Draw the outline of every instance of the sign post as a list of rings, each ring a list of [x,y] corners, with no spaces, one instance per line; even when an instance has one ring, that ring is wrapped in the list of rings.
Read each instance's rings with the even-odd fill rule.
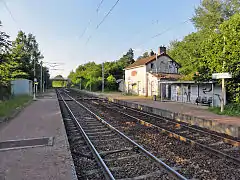
[[[36,90],[37,78],[34,78],[34,89],[33,100],[36,100]]]
[[[222,113],[224,109],[224,105],[226,100],[225,94],[226,95],[225,80],[225,79],[232,78],[232,75],[229,73],[213,73],[212,76],[213,79],[222,79],[222,90],[221,105],[221,111]]]

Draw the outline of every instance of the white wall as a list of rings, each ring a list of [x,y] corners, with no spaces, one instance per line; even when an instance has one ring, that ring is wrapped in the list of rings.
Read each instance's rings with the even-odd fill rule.
[[[22,95],[26,94],[27,95],[31,95],[32,93],[32,81],[25,79],[19,79],[11,81],[11,93],[14,95]]]
[[[159,90],[158,81],[157,77],[154,76],[150,73],[146,73],[148,74],[147,78],[148,76],[148,96],[159,95]]]
[[[140,66],[142,67],[138,67],[131,69],[126,69],[125,72],[125,91],[128,93],[130,93],[142,95],[146,95],[146,87],[147,89],[146,82],[146,66]],[[131,74],[133,73],[134,70],[136,73],[135,75]],[[133,85],[134,84],[136,85]]]
[[[170,57],[164,56],[162,56],[158,58],[157,61],[155,60],[147,64],[147,72],[151,71],[155,73],[157,68],[157,72],[168,73],[178,73],[178,65],[169,58]],[[153,68],[151,68],[151,64],[153,64]]]
[[[118,90],[122,92],[124,91],[124,80],[122,80],[122,81],[118,83]]]
[[[187,102],[192,103],[194,104],[198,96],[198,92],[199,94],[199,96],[203,98],[203,97],[207,97],[207,99],[213,96],[212,85],[210,84],[200,84],[199,87],[199,92],[197,84],[191,84],[190,86],[190,90],[188,89],[188,85],[183,84],[181,89],[181,85],[174,84],[172,85],[171,86],[171,99],[172,101]],[[218,97],[219,94],[221,97],[221,86],[217,85],[214,85],[214,106],[220,106],[220,101]],[[188,101],[187,96],[187,95],[190,91],[190,101]]]

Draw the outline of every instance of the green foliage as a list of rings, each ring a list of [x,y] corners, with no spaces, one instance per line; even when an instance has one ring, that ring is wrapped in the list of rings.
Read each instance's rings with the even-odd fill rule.
[[[114,76],[112,75],[108,76],[107,79],[106,86],[109,91],[114,90],[118,89],[117,88],[116,80]]]
[[[149,53],[148,52],[144,52],[143,55],[138,57],[137,60],[144,58],[145,58],[149,57]]]
[[[194,24],[199,31],[186,35],[182,41],[173,41],[170,45],[168,54],[174,59],[182,65],[180,72],[185,75],[184,80],[206,81],[211,80],[212,73],[221,72],[231,72],[234,78],[227,80],[227,95],[228,101],[233,102],[240,103],[240,52],[240,1],[238,0],[226,0],[222,1],[216,0],[203,0],[201,6],[196,9],[195,15],[192,19]],[[216,27],[219,31],[219,33],[215,32]]]
[[[226,20],[230,19],[231,16],[240,12],[240,0],[203,0],[198,8],[195,9],[195,14],[193,18],[192,17],[192,21],[197,29],[202,30],[213,30],[216,28]]]
[[[20,96],[16,96],[13,98],[7,101],[0,102],[0,117],[4,117],[10,115],[15,109],[20,107],[26,103],[31,99],[33,98],[31,97],[26,95],[22,95]]]
[[[94,62],[89,62],[83,65],[79,65],[75,72],[71,71],[68,77],[71,81],[72,87],[79,87],[81,80],[81,84],[82,88],[90,90],[97,91],[101,90],[102,80],[102,64],[97,64]],[[111,62],[104,62],[104,68],[105,86],[106,90],[110,90],[112,91],[117,90],[116,78],[117,79],[122,79],[124,74],[124,73],[123,69],[130,64],[134,62],[134,54],[132,49],[128,49],[130,50],[119,59],[119,60]]]
[[[6,87],[10,86],[10,81],[16,78],[24,78],[34,80],[34,63],[35,61],[36,77],[39,83],[41,78],[40,73],[41,70],[40,61],[43,57],[39,51],[38,44],[35,37],[31,34],[26,35],[23,31],[19,31],[16,38],[12,43],[9,39],[9,35],[4,32],[0,31],[0,87]],[[50,74],[47,67],[43,67],[43,75],[45,81],[49,81]],[[0,24],[1,27],[1,21]]]
[[[62,75],[58,75],[53,79],[56,79],[52,81],[52,87],[57,88],[62,87],[66,87],[67,86],[67,82],[65,80]]]
[[[66,87],[66,84],[68,84],[64,81],[52,81],[52,87],[55,88],[62,87]]]
[[[224,115],[235,116],[240,116],[240,104],[238,103],[233,103],[229,104],[224,107],[224,111],[222,112],[221,113],[220,107],[210,107],[209,109],[210,111],[220,115]]]

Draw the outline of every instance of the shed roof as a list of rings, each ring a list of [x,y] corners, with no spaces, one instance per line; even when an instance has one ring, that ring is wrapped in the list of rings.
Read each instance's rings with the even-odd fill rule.
[[[136,61],[132,64],[131,64],[124,69],[130,69],[134,68],[138,66],[142,66],[147,64],[155,60],[156,58],[156,53],[155,55],[140,59]],[[164,56],[168,57],[169,58],[181,67],[181,65],[171,58],[168,54],[162,53],[162,54],[157,56],[157,58]]]
[[[214,84],[218,82],[212,81],[201,82],[191,81],[160,81],[160,83],[167,84],[213,84],[214,82]]]
[[[155,74],[151,74],[154,76],[160,79],[169,79],[176,80],[180,79],[183,75],[179,74],[169,73],[159,73]]]

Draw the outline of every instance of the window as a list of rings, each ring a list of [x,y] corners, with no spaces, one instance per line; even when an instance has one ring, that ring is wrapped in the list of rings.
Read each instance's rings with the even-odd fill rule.
[[[154,65],[155,64],[151,63],[151,69],[153,69]]]

